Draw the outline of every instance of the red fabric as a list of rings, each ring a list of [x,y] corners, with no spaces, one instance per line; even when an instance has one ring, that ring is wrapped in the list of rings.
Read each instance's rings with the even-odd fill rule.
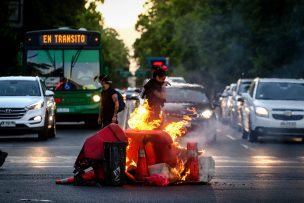
[[[137,162],[138,158],[138,149],[140,145],[144,145],[147,143],[152,142],[155,154],[156,155],[152,155],[153,160],[149,160],[150,154],[146,156],[148,160],[147,159],[147,163],[151,163],[153,162],[154,164],[161,163],[166,163],[171,167],[175,167],[177,163],[177,150],[173,143],[173,141],[169,134],[163,131],[159,130],[146,130],[140,131],[129,129],[125,131],[126,135],[131,141],[128,147],[127,153],[127,157],[135,162]],[[147,150],[146,153],[148,152]]]
[[[83,153],[82,157],[98,160],[102,159],[104,156],[104,148],[103,143],[106,142],[115,142],[119,141],[123,142],[127,142],[127,139],[125,134],[123,130],[117,124],[113,123],[111,123],[106,127],[99,131],[94,135],[86,139],[86,140],[83,147]],[[116,138],[113,134],[113,131],[116,135]]]
[[[149,185],[156,186],[167,186],[169,184],[169,180],[164,176],[159,174],[154,174],[150,176],[145,178],[145,179]]]

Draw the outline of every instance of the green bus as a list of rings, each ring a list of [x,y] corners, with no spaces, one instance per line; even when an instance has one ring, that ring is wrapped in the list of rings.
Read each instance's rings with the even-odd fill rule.
[[[91,125],[97,124],[101,88],[97,80],[93,80],[95,76],[99,76],[103,71],[102,66],[102,55],[101,36],[100,32],[92,31],[88,31],[83,29],[58,28],[60,29],[40,30],[27,32],[25,35],[23,62],[24,71],[26,75],[32,75],[41,77],[44,81],[46,86],[55,93],[56,109],[56,121],[85,121],[86,124]]]

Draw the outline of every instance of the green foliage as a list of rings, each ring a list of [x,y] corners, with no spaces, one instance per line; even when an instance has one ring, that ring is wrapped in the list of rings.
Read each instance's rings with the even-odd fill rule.
[[[148,12],[140,15],[135,28],[141,32],[141,37],[134,42],[135,56],[143,66],[143,58],[148,55],[164,55],[169,57],[172,68],[175,73],[183,74],[188,80],[204,84],[210,89],[220,90],[226,85],[237,80],[242,74],[246,77],[303,77],[304,72],[303,61],[303,52],[304,16],[301,12],[304,8],[304,2],[295,0],[206,0],[202,1],[192,0],[151,0],[146,2],[151,6]]]
[[[126,69],[128,69],[129,65],[129,56],[127,47],[125,45],[121,39],[119,39],[119,35],[116,30],[109,28],[108,29],[104,29],[102,35],[103,35],[102,42],[104,50],[104,63],[105,67],[108,67],[109,75],[111,76],[112,80],[116,82],[118,87],[121,86],[127,86],[125,85],[127,78],[121,78],[121,76],[118,72],[121,68]]]
[[[6,75],[19,74],[17,63],[19,44],[23,41],[25,32],[32,30],[45,29],[49,29],[61,27],[69,27],[78,29],[82,27],[91,30],[101,31],[102,35],[102,39],[104,51],[104,67],[109,69],[109,74],[115,74],[120,67],[128,68],[129,63],[128,58],[128,51],[126,47],[115,30],[103,28],[103,18],[102,14],[96,11],[96,7],[97,3],[103,3],[105,0],[88,1],[91,3],[87,3],[87,0],[67,0],[63,1],[59,0],[54,0],[50,1],[46,0],[28,0],[24,1],[23,20],[23,27],[16,29],[10,27],[8,19],[9,15],[8,4],[9,0],[2,0],[0,4],[0,42],[5,48],[5,53],[1,55],[0,59],[3,67],[0,71],[0,75]]]

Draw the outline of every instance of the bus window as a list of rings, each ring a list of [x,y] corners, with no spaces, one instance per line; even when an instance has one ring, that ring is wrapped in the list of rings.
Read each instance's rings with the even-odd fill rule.
[[[77,83],[82,89],[94,89],[98,88],[97,84],[94,81],[94,77],[99,75],[99,52],[95,50],[66,50],[64,56],[66,62],[65,64],[66,66],[64,70],[64,75],[66,78],[70,78],[73,82]]]
[[[62,51],[58,50],[59,51],[49,50],[29,50],[27,53],[27,65],[28,71],[30,75],[47,76],[59,76],[62,74],[63,66]]]

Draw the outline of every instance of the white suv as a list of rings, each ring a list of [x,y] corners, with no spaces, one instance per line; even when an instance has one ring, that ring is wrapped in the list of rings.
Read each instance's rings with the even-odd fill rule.
[[[250,142],[257,141],[258,137],[268,135],[298,137],[304,139],[304,80],[300,79],[294,79],[256,78],[251,84],[248,93],[243,93],[243,111],[242,109],[243,117],[243,138],[247,137]]]
[[[6,133],[21,134],[33,132],[37,132],[39,139],[45,140],[49,137],[56,137],[56,131],[55,110],[56,106],[53,98],[54,94],[52,91],[47,90],[44,84],[39,77],[13,76],[8,77],[0,77],[0,134],[2,135]]]

